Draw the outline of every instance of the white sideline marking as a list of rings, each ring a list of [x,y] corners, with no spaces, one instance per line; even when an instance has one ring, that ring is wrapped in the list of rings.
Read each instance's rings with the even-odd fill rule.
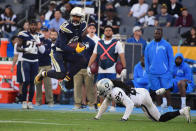
[[[81,125],[79,124],[65,124],[53,123],[41,122],[27,121],[20,121],[6,120],[0,120],[0,123],[20,123],[29,124],[33,124],[46,125],[61,125],[65,126],[72,125],[70,126],[75,125]]]

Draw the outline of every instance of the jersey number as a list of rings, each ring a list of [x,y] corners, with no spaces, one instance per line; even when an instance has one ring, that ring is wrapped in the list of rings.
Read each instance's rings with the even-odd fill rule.
[[[33,54],[37,54],[37,50],[38,52],[35,41],[27,41],[26,43],[28,47],[30,47],[32,50],[31,54],[32,53]]]
[[[122,93],[123,92],[119,92],[117,96],[116,95],[115,99],[120,102],[121,101]]]

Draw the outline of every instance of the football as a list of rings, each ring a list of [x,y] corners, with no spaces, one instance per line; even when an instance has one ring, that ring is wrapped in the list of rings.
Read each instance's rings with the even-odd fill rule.
[[[115,67],[116,69],[116,73],[121,74],[122,70],[123,70],[123,66],[121,62],[119,61],[118,60]]]
[[[93,63],[90,67],[92,75],[93,74],[97,74],[98,72],[98,62],[97,61],[93,62]]]
[[[80,42],[72,42],[68,44],[68,46],[74,49],[76,49],[78,43],[79,43],[80,48],[81,47],[84,47],[84,45]]]

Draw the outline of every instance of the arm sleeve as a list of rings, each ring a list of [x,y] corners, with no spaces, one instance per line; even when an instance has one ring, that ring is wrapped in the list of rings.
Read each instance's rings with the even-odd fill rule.
[[[105,112],[109,105],[111,101],[106,97],[101,105],[101,106],[96,116],[95,117],[95,118],[100,119],[103,113]]]

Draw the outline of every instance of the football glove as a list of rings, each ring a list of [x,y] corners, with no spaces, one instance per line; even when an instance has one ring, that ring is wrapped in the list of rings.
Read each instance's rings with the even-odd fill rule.
[[[120,76],[122,77],[120,78],[126,78],[127,70],[125,69],[124,68],[121,72]]]
[[[87,69],[87,73],[90,78],[92,75],[92,73],[90,67],[88,65]]]
[[[32,47],[31,44],[29,47],[25,48],[24,47],[24,51],[28,53],[35,54],[37,53],[37,47],[35,46]]]
[[[80,48],[80,44],[78,42],[76,49],[75,49],[77,53],[80,53],[84,51],[85,50],[85,46],[81,47]]]

